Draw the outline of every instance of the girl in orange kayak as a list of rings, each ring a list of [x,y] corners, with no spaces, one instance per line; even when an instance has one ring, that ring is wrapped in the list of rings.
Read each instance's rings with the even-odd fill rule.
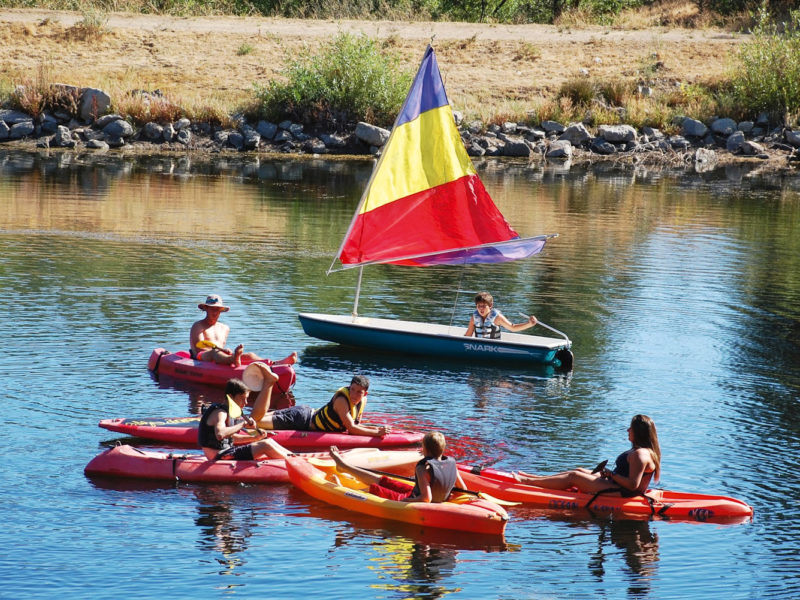
[[[613,470],[603,468],[599,473],[582,468],[547,476],[537,476],[520,471],[513,473],[516,480],[524,484],[552,489],[564,490],[574,487],[584,493],[593,493],[618,488],[622,494],[641,494],[646,491],[651,481],[659,479],[660,473],[661,452],[655,425],[648,416],[639,414],[633,417],[628,430],[628,437],[633,447],[618,456]]]

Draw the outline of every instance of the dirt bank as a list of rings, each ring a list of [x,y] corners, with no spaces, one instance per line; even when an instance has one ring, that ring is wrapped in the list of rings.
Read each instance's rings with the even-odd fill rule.
[[[618,30],[600,28],[566,29],[541,25],[493,25],[458,23],[404,23],[380,21],[314,21],[236,17],[184,18],[122,14],[107,14],[108,34],[97,40],[78,40],[66,30],[84,18],[80,13],[0,9],[0,78],[15,80],[33,77],[45,65],[55,79],[76,85],[101,87],[113,81],[131,88],[158,89],[187,99],[209,94],[227,102],[248,96],[254,84],[278,76],[286,58],[309,46],[312,50],[341,31],[364,34],[384,40],[411,69],[416,66],[428,42],[433,38],[453,106],[467,110],[497,106],[497,113],[514,103],[523,108],[530,99],[551,94],[564,80],[577,76],[583,68],[602,80],[629,75],[660,62],[659,77],[686,82],[710,79],[726,72],[728,59],[745,37],[717,30],[652,29]]]

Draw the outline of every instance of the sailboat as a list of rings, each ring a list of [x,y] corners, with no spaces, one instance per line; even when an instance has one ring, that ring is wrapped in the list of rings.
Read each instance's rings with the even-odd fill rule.
[[[499,339],[465,337],[466,327],[358,316],[358,305],[364,266],[378,264],[424,267],[446,265],[489,264],[523,259],[541,252],[547,240],[558,236],[554,233],[522,239],[509,225],[484,187],[461,140],[446,93],[433,48],[429,44],[408,94],[328,273],[358,267],[359,271],[352,315],[300,313],[299,318],[306,335],[345,345],[370,348],[398,353],[498,361],[526,362],[572,368],[571,342],[565,334],[547,326],[562,338],[504,332]]]

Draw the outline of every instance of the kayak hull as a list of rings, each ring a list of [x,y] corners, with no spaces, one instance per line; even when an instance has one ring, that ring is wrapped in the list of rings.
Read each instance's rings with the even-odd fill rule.
[[[384,499],[368,493],[368,486],[342,473],[338,473],[340,484],[335,483],[322,471],[316,468],[303,458],[290,457],[285,460],[291,483],[318,500],[355,512],[389,520],[398,521],[421,526],[500,536],[504,532],[508,517],[506,512],[502,507],[483,499],[461,495],[458,500],[439,503],[408,503]]]
[[[553,365],[568,370],[572,368],[571,344],[570,340],[503,332],[501,339],[482,339],[464,336],[466,328],[408,321],[362,317],[343,316],[314,313],[300,313],[298,317],[305,333],[309,336],[349,346],[370,348],[388,352],[444,358],[519,364]]]
[[[86,465],[84,472],[88,475],[97,476],[212,483],[233,483],[266,484],[290,482],[284,458],[249,461],[226,460],[209,461],[200,453],[169,453],[145,450],[127,445],[119,445],[108,449],[97,455]],[[380,469],[403,475],[411,473],[422,455],[415,451],[383,451],[376,449],[357,449],[344,452],[349,462],[367,468]],[[327,453],[315,453],[307,456],[332,464]]]
[[[383,437],[363,436],[329,432],[286,430],[275,430],[270,432],[270,437],[283,446],[291,450],[310,450],[329,449],[332,444],[342,449],[361,447],[381,448],[411,446],[421,442],[424,434],[420,432],[395,430]],[[198,429],[200,417],[190,417],[143,419],[127,419],[121,418],[100,420],[99,426],[110,431],[166,443],[197,446]],[[234,435],[233,441],[235,445],[247,444],[259,440],[260,436],[245,435]]]
[[[163,348],[156,348],[152,352],[148,361],[148,369],[158,376],[164,375],[177,379],[219,387],[224,387],[230,378],[241,378],[248,363],[244,363],[238,367],[217,364],[212,362],[194,360],[187,351],[170,352]],[[296,375],[292,365],[275,364],[271,361],[265,360],[279,378],[275,388],[284,393],[292,388],[296,380]]]
[[[730,497],[650,489],[646,494],[655,501],[652,506],[644,496],[624,498],[614,493],[596,495],[574,491],[554,490],[518,483],[510,473],[491,469],[477,469],[459,465],[461,476],[469,489],[486,493],[499,499],[559,510],[588,510],[595,513],[619,515],[649,515],[665,518],[696,521],[713,521],[753,517],[753,509],[743,501]]]

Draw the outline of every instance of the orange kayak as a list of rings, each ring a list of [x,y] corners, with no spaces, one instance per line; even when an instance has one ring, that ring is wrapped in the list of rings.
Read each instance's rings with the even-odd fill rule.
[[[459,465],[459,471],[468,489],[485,493],[502,500],[518,502],[547,508],[572,511],[585,510],[597,513],[620,515],[649,515],[664,518],[699,521],[715,521],[753,517],[753,508],[741,500],[723,496],[676,492],[668,490],[649,489],[645,496],[623,497],[617,493],[595,494],[564,490],[555,490],[522,484],[516,481],[511,473],[488,468],[482,469]]]
[[[347,474],[339,473],[334,469],[327,474],[300,457],[290,457],[285,460],[289,476],[294,485],[313,497],[330,504],[356,512],[390,520],[431,527],[483,534],[502,535],[508,519],[507,511],[492,502],[470,495],[453,493],[449,501],[441,503],[403,502],[384,499],[369,493],[367,484]]]
[[[84,472],[88,475],[97,476],[194,482],[239,483],[259,484],[289,482],[284,458],[275,458],[256,460],[209,460],[201,453],[174,452],[170,453],[145,450],[127,445],[119,445],[110,448],[97,455],[86,465]],[[348,461],[360,467],[383,470],[402,475],[412,474],[416,463],[423,457],[419,451],[382,451],[371,447],[342,451]],[[327,452],[304,455],[334,465]]]

